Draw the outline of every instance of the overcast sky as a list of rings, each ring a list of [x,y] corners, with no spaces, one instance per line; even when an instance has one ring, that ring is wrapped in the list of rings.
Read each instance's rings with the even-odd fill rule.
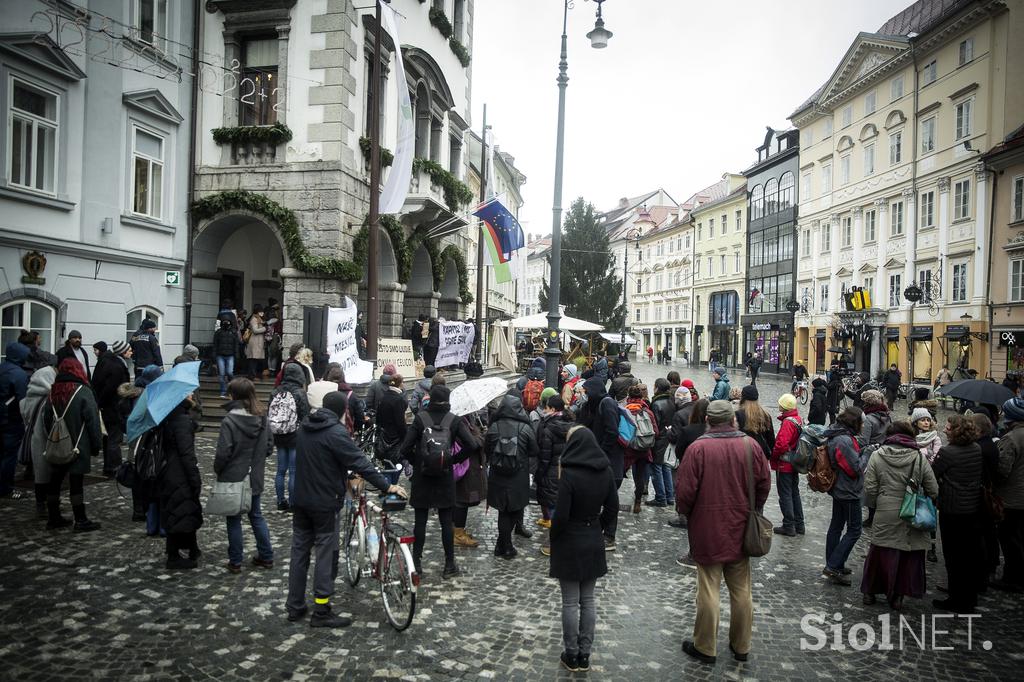
[[[762,143],[766,126],[789,127],[787,116],[830,76],[858,31],[873,32],[912,0],[722,0],[714,3],[691,0],[608,0],[602,5],[606,28],[614,34],[605,50],[592,49],[585,35],[594,25],[595,2],[576,0],[568,21],[568,76],[563,207],[581,194],[601,211],[613,207],[621,196],[635,196],[663,186],[678,203],[728,172],[741,172],[756,160],[754,149]],[[551,228],[557,109],[557,75],[563,0],[476,0],[472,73],[473,129],[480,130],[483,103],[488,105],[488,122],[498,146],[515,157],[517,166],[527,177],[521,221],[526,232],[549,234]]]

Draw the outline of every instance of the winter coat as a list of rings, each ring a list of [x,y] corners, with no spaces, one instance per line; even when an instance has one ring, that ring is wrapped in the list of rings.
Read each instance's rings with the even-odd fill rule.
[[[842,377],[837,372],[833,372],[830,377],[826,389],[826,410],[831,414],[837,414],[840,410],[840,405],[843,389]]]
[[[867,465],[868,454],[861,450],[855,434],[847,427],[837,422],[823,433],[827,441],[826,449],[832,468],[836,475],[836,481],[828,495],[839,501],[861,500],[864,486],[864,470]]]
[[[92,386],[95,393],[98,405],[101,410],[107,410],[116,409],[118,401],[118,388],[121,384],[132,381],[130,375],[127,363],[119,356],[110,351],[106,351],[101,355],[93,372]]]
[[[142,388],[135,386],[133,383],[127,382],[120,385],[117,390],[118,401],[116,409],[120,427],[122,433],[126,433],[127,429],[127,421],[139,396],[144,392]]]
[[[160,346],[155,334],[149,330],[139,329],[134,333],[130,339],[130,345],[132,349],[134,366],[138,372],[150,365],[164,366]]]
[[[382,374],[378,381],[371,381],[367,388],[366,397],[366,409],[370,411],[378,411],[380,399],[385,395],[389,387],[392,375],[388,374]]]
[[[410,506],[419,509],[435,509],[450,508],[456,505],[456,487],[453,475],[425,476],[419,463],[419,444],[425,429],[424,419],[429,419],[433,425],[438,426],[449,411],[448,405],[440,406],[431,404],[424,410],[419,410],[408,429],[400,451],[401,457],[413,464],[413,473],[411,480]],[[459,443],[461,451],[453,457],[453,463],[457,463],[469,458],[480,450],[481,442],[465,418],[456,418],[451,427],[454,440]]]
[[[941,447],[932,467],[939,484],[938,510],[944,514],[974,514],[981,509],[981,490],[983,478],[983,461],[981,448],[975,441],[965,445],[948,444]]]
[[[0,429],[14,433],[20,433],[23,428],[23,423],[19,407],[19,403],[26,395],[29,379],[28,373],[20,366],[6,359],[0,365],[0,419]],[[11,398],[15,399],[8,403]]]
[[[189,533],[198,530],[203,524],[203,514],[200,499],[202,484],[196,456],[193,424],[189,415],[190,403],[184,400],[167,416],[161,425],[163,461],[156,487],[159,498],[161,528],[168,533]]]
[[[883,405],[874,407],[864,411],[863,423],[861,432],[859,436],[860,444],[869,450],[874,449],[867,446],[877,446],[882,444],[886,437],[885,434],[886,430],[892,421],[891,414],[886,407]]]
[[[594,377],[604,382],[607,382],[609,369],[608,365],[608,361],[606,357],[599,357],[593,364],[592,368],[594,372]]]
[[[535,478],[537,490],[537,501],[544,507],[551,509],[556,506],[559,480],[559,463],[567,444],[567,435],[574,422],[561,411],[550,415],[545,415],[540,425],[538,436],[539,452]]]
[[[729,400],[730,389],[731,389],[729,380],[726,375],[721,375],[721,377],[716,383],[710,398],[711,401],[718,400]]]
[[[305,387],[305,372],[298,363],[291,363],[285,369],[281,384],[273,390],[270,399],[271,405],[275,397],[281,393],[290,392],[295,402],[297,417],[297,422],[300,426],[310,413],[310,409]],[[298,429],[294,432],[285,434],[273,434],[274,444],[279,447],[294,448],[296,444]]]
[[[465,507],[474,506],[485,500],[487,495],[487,479],[486,462],[483,450],[483,440],[477,427],[473,425],[477,418],[461,417],[466,429],[471,435],[474,443],[468,458],[469,464],[467,472],[455,483],[456,505]]]
[[[1016,510],[1024,510],[1024,422],[1015,422],[1010,424],[1008,432],[998,441],[999,459],[995,491],[1003,500],[1005,508]]]
[[[828,410],[827,407],[827,400],[828,392],[826,386],[822,385],[812,387],[811,399],[808,416],[808,423],[812,424],[825,425]]]
[[[587,429],[578,429],[572,434],[561,457],[561,476],[558,480],[557,502],[550,531],[550,545],[551,549],[549,575],[560,580],[577,581],[589,581],[603,576],[608,572],[603,529],[613,528],[618,512],[618,498],[614,477],[607,458],[592,432]]]
[[[254,415],[246,411],[239,401],[231,401],[224,406],[229,411],[221,423],[213,467],[219,482],[239,482],[249,475],[251,491],[253,496],[261,495],[264,488],[264,477],[266,460],[273,450],[273,441],[266,416]]]
[[[255,314],[250,317],[247,325],[251,333],[249,340],[246,344],[245,352],[246,358],[253,359],[262,360],[266,358],[266,340],[265,336],[267,328],[263,319],[261,316]]]
[[[52,403],[48,398],[42,414],[44,434],[49,432],[57,418],[63,414],[65,423],[72,440],[78,440],[78,458],[71,463],[68,469],[69,474],[89,474],[91,467],[91,458],[102,455],[102,439],[99,413],[94,394],[90,386],[75,383],[79,389],[67,407],[65,413],[63,407],[56,407],[56,417]],[[55,384],[62,383],[63,375],[58,373]]]
[[[938,494],[938,485],[931,467],[918,449],[896,444],[884,444],[872,453],[865,470],[864,487],[866,506],[876,508],[872,529],[871,544],[903,551],[927,550],[931,544],[930,533],[926,530],[917,530],[898,516],[908,480],[912,474],[921,481],[923,492],[934,499]]]
[[[28,445],[30,449],[34,480],[38,484],[45,484],[49,482],[51,469],[44,456],[46,433],[44,415],[49,406],[49,394],[56,375],[56,370],[52,367],[47,366],[34,371],[29,382],[25,398],[20,401],[19,407],[25,427],[25,438],[29,440]]]
[[[332,411],[321,409],[313,412],[301,423],[296,440],[296,450],[295,489],[289,500],[292,506],[311,512],[336,512],[342,508],[345,499],[349,472],[360,475],[372,486],[382,492],[388,489],[389,481],[354,442],[350,436],[347,429]]]
[[[677,461],[682,461],[689,446],[698,438],[703,435],[706,429],[706,424],[702,423],[696,424],[682,423],[678,411],[674,418],[672,432],[670,436],[670,441],[674,444]]]
[[[409,399],[408,405],[412,413],[415,414],[421,409],[421,404],[425,396],[428,396],[432,383],[432,379],[424,378],[418,381]]]
[[[928,410],[931,415],[933,423],[937,420],[938,401],[934,399],[927,399],[925,400],[916,400],[910,403],[907,414],[911,416],[915,408],[923,408]]]
[[[377,449],[381,457],[390,459],[397,464],[398,450],[405,438],[407,429],[406,418],[407,405],[402,391],[391,386],[379,402],[376,417],[378,429]]]
[[[672,420],[676,411],[674,399],[669,394],[657,394],[652,400],[651,407],[658,428],[653,449],[653,463],[658,464],[663,464],[665,460],[665,455],[669,445],[669,434],[671,430]]]
[[[688,517],[690,550],[695,562],[704,565],[735,562],[743,559],[742,541],[750,510],[748,494],[748,457],[752,463],[755,495],[754,507],[762,509],[772,485],[767,460],[757,455],[757,445],[754,440],[735,430],[731,424],[711,427],[688,448],[685,459],[680,465],[678,479],[680,486],[676,488],[677,509]]]
[[[773,428],[771,424],[771,419],[765,412],[764,415],[767,419],[767,425],[762,431],[755,431],[748,426],[745,412],[737,409],[736,413],[739,430],[754,439],[758,444],[766,459],[770,459],[775,446],[776,436]]]
[[[489,471],[487,501],[489,506],[499,511],[516,512],[526,507],[529,503],[530,486],[529,473],[532,461],[537,459],[539,452],[536,436],[520,400],[514,396],[506,395],[502,400],[491,421],[484,439],[484,449],[489,460],[493,457],[493,453],[499,448],[499,440],[517,438],[517,455],[519,462],[518,471],[511,475],[504,475],[491,466]]]
[[[617,481],[621,481],[623,477],[624,448],[619,441],[618,434],[619,412],[617,402],[606,393],[588,395],[586,403],[580,411],[578,421],[593,431],[598,443],[608,458]]]
[[[920,449],[925,456],[929,463],[934,463],[935,459],[942,447],[941,439],[936,431],[927,431],[918,434],[916,438]]]
[[[792,465],[781,460],[782,455],[797,448],[801,430],[797,425],[803,424],[797,410],[793,409],[782,413],[777,417],[781,423],[771,455],[771,469],[783,473],[792,473],[794,470]],[[790,420],[796,420],[795,424]]]
[[[626,373],[616,376],[612,381],[609,393],[617,401],[621,402],[627,399],[629,388],[633,386],[637,383],[637,379],[630,373]]]
[[[998,473],[999,458],[998,439],[989,436],[985,436],[976,441],[981,449],[984,470],[983,479],[986,486],[991,486],[995,480]]]
[[[81,355],[76,354],[74,349],[67,343],[59,349],[56,354],[58,364],[65,359],[73,359],[79,362],[84,367],[85,375],[91,379],[90,354],[87,348],[80,347]]]
[[[894,371],[890,369],[885,372],[882,377],[881,384],[885,391],[897,392],[902,382],[901,379],[901,373],[898,369]]]
[[[215,332],[213,341],[214,353],[217,356],[226,356],[231,357],[237,355],[239,342],[238,333],[232,328],[227,329],[220,329]]]

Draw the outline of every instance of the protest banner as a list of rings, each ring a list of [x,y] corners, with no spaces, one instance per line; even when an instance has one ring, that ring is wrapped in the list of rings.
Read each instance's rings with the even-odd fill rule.
[[[458,365],[467,362],[471,352],[475,336],[474,325],[456,321],[450,322],[443,320],[439,320],[439,349],[434,365],[439,368]]]
[[[407,379],[416,376],[416,368],[414,360],[411,341],[407,339],[400,339],[388,338],[378,340],[377,366],[378,370],[390,363],[394,364],[398,373]]]
[[[355,331],[357,316],[356,303],[346,296],[344,308],[328,308],[327,341],[327,349],[329,356],[329,361],[341,364],[344,370],[346,381],[350,384],[360,384],[369,383],[373,377],[373,364],[359,359]]]

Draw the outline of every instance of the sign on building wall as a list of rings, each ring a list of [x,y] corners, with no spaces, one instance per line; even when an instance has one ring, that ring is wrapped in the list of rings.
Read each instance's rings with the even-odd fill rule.
[[[181,271],[164,271],[164,284],[168,286],[181,286]]]
[[[439,350],[434,365],[439,368],[461,364],[467,362],[475,339],[474,325],[457,321],[451,322],[439,320]]]

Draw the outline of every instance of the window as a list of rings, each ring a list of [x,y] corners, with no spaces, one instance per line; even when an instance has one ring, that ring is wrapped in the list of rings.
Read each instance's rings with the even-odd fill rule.
[[[277,120],[274,108],[277,102],[278,60],[278,40],[276,36],[245,40],[242,47],[242,66],[239,81],[239,125],[273,125]],[[369,95],[367,113],[373,111]],[[370,116],[366,115],[365,119],[370,122]],[[369,133],[369,123],[366,132]]]
[[[875,148],[874,144],[869,144],[864,147],[864,175],[867,176],[874,174],[874,156]]]
[[[828,222],[822,225],[821,232],[821,247],[822,253],[827,253],[831,251],[831,226]]]
[[[842,109],[841,114],[841,126],[844,128],[850,126],[852,123],[852,105],[848,105]]]
[[[967,38],[959,43],[958,58],[958,65],[962,66],[973,60],[973,38]]]
[[[707,260],[707,277],[714,277],[713,262],[713,257],[708,255]]]
[[[921,79],[922,85],[927,85],[933,82],[937,79],[937,64],[936,60],[933,60],[924,66],[921,73]]]
[[[714,236],[715,232],[715,219],[710,217],[709,222],[709,238],[715,237]]]
[[[955,139],[958,140],[969,137],[972,130],[972,122],[973,98],[964,101],[956,105],[955,110]]]
[[[701,241],[703,239],[702,232],[702,224],[698,224],[697,229],[697,233],[696,237],[697,241]]]
[[[964,179],[954,183],[954,201],[953,220],[967,219],[970,214],[970,179]]]
[[[164,41],[167,35],[167,0],[135,0],[134,7],[134,25],[137,39],[160,50],[164,50]]]
[[[688,252],[689,251],[691,247],[691,237],[690,233],[687,233],[685,237],[685,248]]]
[[[921,122],[921,153],[924,154],[935,151],[935,134],[936,118],[932,117]]]
[[[721,231],[724,236],[727,232],[727,214],[723,214],[721,217]]]
[[[132,212],[159,220],[162,216],[163,180],[163,138],[134,127],[133,134],[133,189]]]
[[[840,158],[840,185],[847,185],[850,181],[850,155],[846,155]]]
[[[902,201],[899,201],[892,204],[890,208],[891,224],[891,229],[890,233],[892,237],[901,236],[904,232],[904,206]]]
[[[722,275],[727,274],[726,255],[720,255],[720,271]]]
[[[801,179],[800,192],[800,196],[804,198],[805,201],[811,198],[811,173],[803,173]]]
[[[1019,176],[1013,179],[1012,188],[1012,192],[1011,221],[1014,222],[1024,220],[1024,176]]]
[[[864,238],[865,242],[873,242],[876,240],[877,220],[877,211],[873,209],[865,211],[864,216]]]
[[[863,284],[863,288],[867,290],[870,293],[872,293],[874,288],[874,276],[868,276],[864,277]]]
[[[812,146],[814,143],[813,134],[813,130],[810,128],[808,128],[803,131],[803,146],[808,147]]]
[[[891,166],[901,163],[902,157],[902,130],[889,136],[889,162]]]
[[[841,223],[841,238],[843,247],[848,247],[852,245],[852,219],[849,217],[843,217]]]
[[[890,84],[890,97],[891,101],[895,101],[901,98],[904,93],[904,79],[902,75],[894,78]]]
[[[742,210],[736,210],[735,215],[735,231],[739,233],[742,229],[743,224],[742,217]]]
[[[765,184],[765,195],[764,199],[765,215],[770,215],[776,213],[778,209],[778,181],[774,178],[770,178]]]
[[[801,257],[807,257],[810,255],[811,237],[811,231],[808,229],[804,229],[801,236]]]
[[[953,265],[952,274],[952,279],[951,302],[963,302],[967,300],[967,270],[968,266],[967,263],[959,263]]]
[[[752,220],[762,218],[764,215],[764,188],[760,185],[756,185],[752,191],[751,196],[751,202],[750,215]]]
[[[0,309],[0,353],[9,344],[18,340],[21,330],[29,330],[40,334],[40,348],[45,351],[53,353],[55,349],[56,329],[56,314],[53,308],[37,300],[27,299],[21,299],[6,303]]]
[[[740,273],[742,264],[741,259],[741,254],[738,252],[734,254],[734,273]]]
[[[918,284],[922,291],[922,297],[921,302],[926,303],[931,303],[931,290],[932,272],[930,268],[919,270],[918,277]]]
[[[55,177],[57,158],[56,144],[58,127],[58,96],[17,79],[12,78],[8,125],[10,130],[9,175],[11,184],[22,187],[49,193],[55,193]]]
[[[820,286],[819,312],[823,313],[827,313],[829,309],[829,284],[824,284]]]
[[[693,275],[695,280],[700,278],[700,262],[701,262],[699,257],[694,259],[694,271]]]
[[[637,308],[635,312],[635,321],[640,323],[641,319],[641,312],[640,308]]]
[[[920,217],[920,228],[926,228],[934,226],[934,191],[921,192],[919,205]]]
[[[658,291],[662,290],[663,286],[663,279],[661,274],[658,274],[655,278],[655,285],[652,291]]]
[[[1014,259],[1009,262],[1010,282],[1009,290],[1011,302],[1019,302],[1024,301],[1024,259]]]
[[[782,175],[779,184],[779,193],[778,210],[782,211],[792,207],[794,203],[793,194],[795,182],[793,172],[787,172]]]
[[[821,173],[822,179],[822,193],[825,194],[832,192],[832,163],[827,163],[822,165]]]
[[[876,109],[876,91],[871,91],[865,95],[864,113],[867,115],[873,113]]]
[[[889,307],[892,308],[899,307],[901,300],[901,274],[896,273],[889,276]]]
[[[825,118],[824,129],[825,127],[824,136],[826,137],[831,136],[833,132],[833,122],[831,118]]]

